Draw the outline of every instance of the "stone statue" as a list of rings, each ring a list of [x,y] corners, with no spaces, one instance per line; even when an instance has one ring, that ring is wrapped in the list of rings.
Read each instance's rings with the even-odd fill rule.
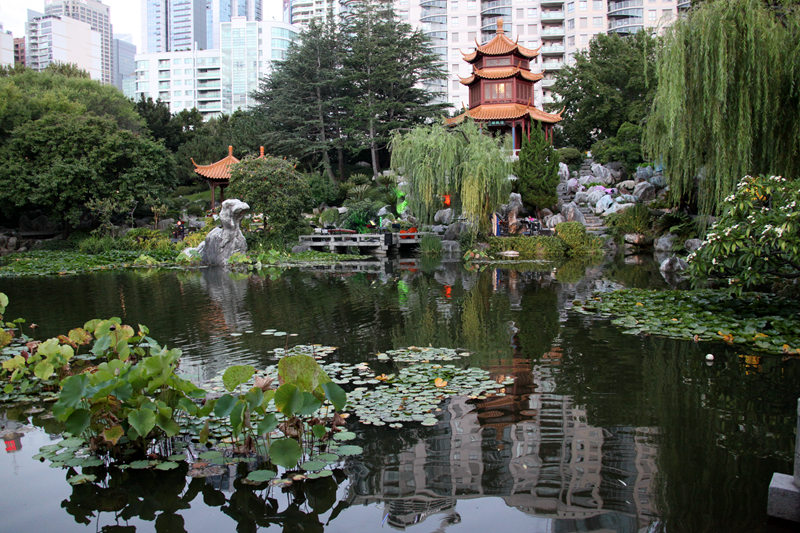
[[[240,228],[240,224],[243,217],[250,208],[248,204],[237,199],[227,199],[221,204],[220,217],[222,226],[214,229],[210,232],[196,250],[200,257],[203,264],[210,265],[226,265],[230,257],[237,252],[244,253],[248,248],[243,234]]]

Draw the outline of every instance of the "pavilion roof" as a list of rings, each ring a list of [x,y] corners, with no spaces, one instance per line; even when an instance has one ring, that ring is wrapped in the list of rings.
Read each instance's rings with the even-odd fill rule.
[[[504,55],[515,52],[521,56],[531,60],[539,54],[540,47],[535,50],[519,45],[518,40],[513,41],[505,35],[503,27],[503,19],[498,17],[496,34],[494,38],[482,45],[476,42],[476,49],[467,55],[462,52],[465,61],[472,63],[482,56],[487,55],[491,56]]]
[[[471,76],[464,78],[459,77],[462,84],[469,85],[479,78],[488,79],[497,79],[510,78],[517,75],[526,80],[534,82],[542,79],[544,74],[538,73],[533,73],[529,70],[513,66],[506,66],[504,67],[490,67],[481,69],[473,68],[473,72]]]
[[[510,120],[520,118],[528,114],[532,120],[553,124],[561,121],[562,117],[563,109],[557,113],[548,113],[541,110],[532,105],[528,105],[516,103],[506,103],[504,104],[485,104],[474,107],[455,117],[445,119],[445,125],[455,125],[462,122],[468,116],[477,121],[500,120]]]
[[[206,165],[197,165],[192,158],[192,162],[195,167],[195,172],[207,179],[218,180],[230,180],[230,166],[239,162],[240,160],[233,156],[233,147],[229,145],[228,150],[228,155],[224,158],[214,163]],[[259,159],[265,158],[264,147],[261,145]]]

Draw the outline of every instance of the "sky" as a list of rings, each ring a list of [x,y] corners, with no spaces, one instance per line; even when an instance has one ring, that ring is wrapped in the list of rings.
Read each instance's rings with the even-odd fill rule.
[[[145,0],[100,0],[110,7],[110,15],[114,33],[117,36],[128,34],[132,37],[133,43],[137,45],[137,50],[141,50],[142,29],[141,24],[141,3]],[[11,31],[15,37],[23,37],[28,8],[40,12],[44,12],[44,0],[0,0],[0,23],[3,27],[3,31]],[[281,20],[282,0],[264,0],[264,19],[269,20],[274,19]]]

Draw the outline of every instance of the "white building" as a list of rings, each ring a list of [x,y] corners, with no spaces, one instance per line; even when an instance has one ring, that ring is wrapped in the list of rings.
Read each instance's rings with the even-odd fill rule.
[[[113,31],[110,22],[109,6],[95,0],[45,0],[45,14],[71,18],[89,24],[91,29],[99,34],[101,39],[101,81],[112,85],[114,70],[112,52]]]
[[[92,79],[102,81],[102,37],[100,33],[92,30],[90,24],[67,17],[62,17],[54,15],[46,15],[28,10],[28,20],[26,24],[26,36],[27,40],[26,57],[26,65],[36,71],[44,70],[52,62],[73,63],[83,70],[87,71]]]
[[[243,17],[249,21],[263,21],[263,8],[262,1],[258,0],[208,0],[207,5],[207,15],[206,19],[207,25],[207,44],[206,48],[219,48],[220,28],[220,24],[224,22],[230,22],[233,17]]]
[[[249,21],[244,17],[233,17],[232,21],[220,24],[220,48],[211,50],[194,50],[140,54],[136,55],[136,85],[135,98],[148,97],[167,103],[173,113],[196,107],[206,118],[249,108],[255,103],[249,95],[258,88],[259,80],[270,72],[272,61],[283,59],[290,42],[297,38],[297,29],[287,23],[276,21]]]
[[[14,66],[14,39],[12,33],[9,31],[4,33],[2,25],[0,23],[0,66]]]
[[[207,0],[143,0],[142,5],[142,21],[143,37],[142,41],[145,53],[169,52],[208,48],[207,43]]]

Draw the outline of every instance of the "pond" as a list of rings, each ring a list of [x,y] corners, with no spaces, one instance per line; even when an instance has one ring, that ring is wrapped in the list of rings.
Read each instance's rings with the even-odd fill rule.
[[[387,263],[362,271],[363,265],[333,271],[295,269],[254,275],[234,274],[219,270],[108,272],[82,276],[3,279],[0,288],[11,299],[6,318],[22,317],[39,325],[37,339],[60,334],[90,318],[118,316],[127,324],[147,324],[154,339],[183,350],[181,373],[202,386],[232,364],[251,364],[259,368],[276,363],[275,349],[315,343],[339,348],[331,357],[346,363],[368,362],[380,371],[377,353],[408,346],[461,348],[472,353],[462,364],[485,369],[500,382],[515,379],[502,396],[481,399],[451,398],[441,405],[434,426],[408,422],[400,429],[348,422],[365,454],[347,458],[332,477],[283,488],[257,489],[242,482],[247,463],[227,465],[210,477],[194,478],[185,463],[173,471],[113,470],[95,483],[70,486],[66,472],[33,459],[40,447],[61,439],[49,413],[27,406],[0,410],[7,451],[0,455],[0,514],[5,532],[47,528],[56,531],[190,531],[254,531],[271,527],[285,531],[486,531],[499,526],[511,531],[784,531],[766,518],[767,487],[773,472],[792,472],[796,403],[800,385],[800,359],[756,357],[727,346],[626,335],[608,321],[572,312],[572,300],[621,286],[659,286],[662,282],[653,264],[611,263],[603,266],[528,264],[523,268],[486,268],[471,272],[459,264]],[[267,329],[287,333],[281,336],[261,334]],[[714,364],[704,361],[707,352],[715,353]]]

